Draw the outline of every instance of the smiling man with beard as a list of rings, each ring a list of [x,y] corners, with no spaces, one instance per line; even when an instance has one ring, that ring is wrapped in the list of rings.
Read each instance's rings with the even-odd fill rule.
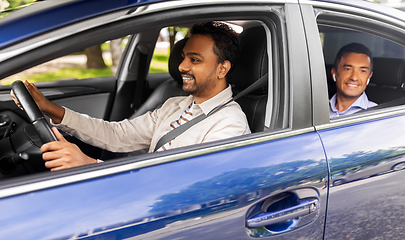
[[[59,106],[46,99],[33,83],[24,82],[42,112],[51,118],[51,123],[66,132],[89,144],[114,152],[130,152],[150,147],[148,152],[153,152],[160,138],[177,127],[202,114],[208,114],[212,109],[232,99],[232,90],[227,81],[228,75],[235,65],[240,47],[238,34],[227,25],[219,22],[208,22],[194,25],[191,31],[191,35],[182,51],[183,60],[179,66],[179,70],[183,78],[183,89],[191,95],[187,97],[174,97],[167,100],[160,108],[130,120],[126,119],[119,122],[110,122],[99,119],[92,118],[86,115],[77,113],[67,108]],[[180,147],[232,137],[250,133],[246,117],[238,104],[233,101],[228,104],[171,141],[167,143],[155,151],[162,151],[173,148]],[[58,170],[83,165],[101,162],[84,154],[76,145],[69,142],[53,127],[54,132],[59,141],[44,144],[41,148],[46,167],[52,170]],[[19,104],[13,93],[11,93],[18,106]]]
[[[331,71],[333,79],[336,82],[337,92],[329,101],[330,109],[330,118],[352,114],[361,110],[370,108],[377,105],[375,102],[369,101],[366,95],[365,90],[373,73],[372,68],[373,65],[371,51],[364,45],[357,43],[352,43],[342,47],[336,56],[334,66]]]

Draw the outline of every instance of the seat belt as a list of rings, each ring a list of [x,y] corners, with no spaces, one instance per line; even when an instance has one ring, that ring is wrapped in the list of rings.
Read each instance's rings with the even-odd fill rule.
[[[266,74],[260,78],[253,83],[248,87],[238,94],[236,96],[225,103],[216,107],[210,111],[207,115],[203,113],[203,114],[200,115],[172,130],[168,132],[168,133],[161,137],[155,147],[154,152],[162,146],[168,142],[174,139],[194,125],[203,120],[223,107],[233,101],[234,101],[255,90],[262,86],[262,84],[266,82],[268,79],[268,74]]]

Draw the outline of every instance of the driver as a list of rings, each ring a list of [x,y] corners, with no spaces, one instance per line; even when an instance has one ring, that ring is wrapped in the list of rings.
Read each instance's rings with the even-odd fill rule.
[[[232,91],[227,81],[228,74],[234,67],[240,47],[238,34],[227,25],[219,22],[209,22],[194,25],[191,31],[191,35],[182,52],[183,60],[179,66],[179,70],[183,78],[183,90],[191,94],[187,97],[177,97],[169,98],[160,108],[130,120],[126,119],[119,122],[110,122],[88,116],[57,105],[45,98],[35,85],[25,80],[24,83],[42,112],[51,118],[51,124],[87,143],[114,152],[129,152],[149,147],[149,152],[153,152],[158,140],[171,130],[197,116],[203,113],[207,114],[213,109],[231,99]],[[250,133],[246,117],[238,104],[233,101],[163,146],[156,151],[163,151],[167,149],[186,146]],[[56,128],[51,127],[59,141],[50,142],[45,144],[40,148],[45,165],[53,171],[78,166],[101,162],[86,155],[74,144],[68,142]],[[17,105],[22,108],[12,92],[10,93]]]

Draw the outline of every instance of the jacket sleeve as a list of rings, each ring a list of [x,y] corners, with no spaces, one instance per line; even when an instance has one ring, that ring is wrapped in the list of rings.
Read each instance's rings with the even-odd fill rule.
[[[93,118],[84,114],[77,113],[65,107],[65,114],[61,124],[52,124],[55,126],[69,134],[76,137],[84,142],[100,148],[115,152],[129,152],[149,147],[157,121],[157,110],[145,114],[136,118],[130,120],[126,119],[118,122],[110,122],[100,119]]]

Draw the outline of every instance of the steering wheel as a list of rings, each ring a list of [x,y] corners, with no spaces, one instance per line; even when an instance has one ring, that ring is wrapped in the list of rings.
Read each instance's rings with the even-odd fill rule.
[[[22,81],[15,81],[11,84],[11,88],[27,115],[31,123],[35,128],[42,142],[45,143],[53,141],[57,141],[57,139],[37,105],[29,92]]]

